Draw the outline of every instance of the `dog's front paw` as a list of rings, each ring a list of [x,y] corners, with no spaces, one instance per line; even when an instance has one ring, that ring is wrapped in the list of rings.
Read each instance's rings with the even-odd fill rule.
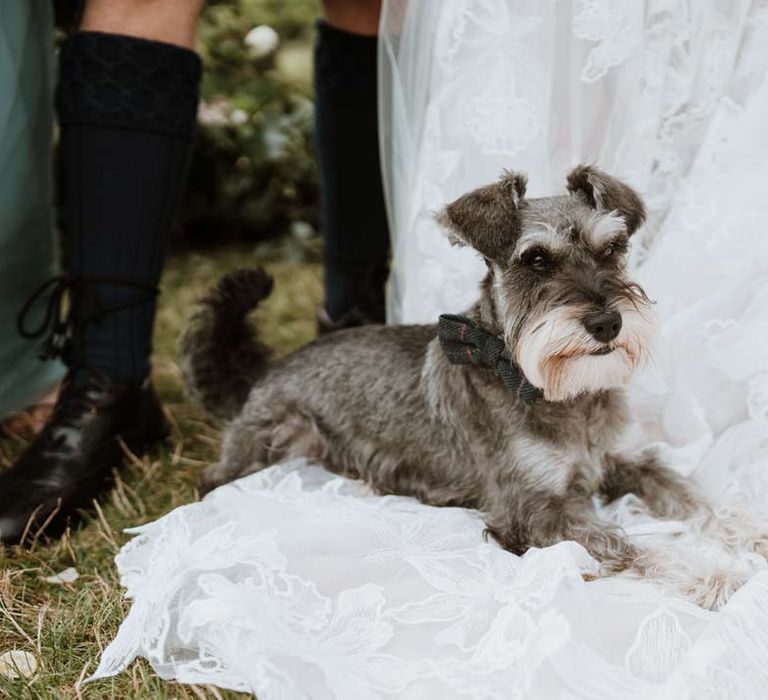
[[[768,560],[768,533],[764,532],[760,532],[750,535],[748,535],[745,542],[745,549],[750,552],[754,553]]]
[[[732,552],[746,551],[751,552],[768,559],[768,531],[761,521],[754,515],[735,507],[722,507],[715,510],[709,518],[704,530],[714,536]]]
[[[745,583],[745,578],[741,573],[720,569],[694,578],[683,590],[683,594],[703,608],[711,610],[717,610],[725,604],[733,593]]]

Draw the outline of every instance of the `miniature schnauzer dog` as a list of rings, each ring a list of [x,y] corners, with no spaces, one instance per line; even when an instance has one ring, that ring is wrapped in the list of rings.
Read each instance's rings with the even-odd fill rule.
[[[567,195],[526,200],[526,176],[506,171],[499,181],[468,193],[447,206],[438,216],[453,243],[473,247],[488,265],[479,300],[461,316],[442,316],[438,325],[367,326],[331,333],[268,366],[269,352],[246,321],[247,313],[271,292],[271,280],[263,270],[240,270],[227,275],[202,303],[182,338],[182,365],[190,392],[213,414],[228,421],[220,461],[203,472],[203,492],[286,459],[305,456],[336,473],[365,480],[379,493],[412,496],[429,505],[475,507],[484,513],[488,531],[503,547],[517,554],[564,540],[576,540],[599,562],[601,575],[623,572],[664,581],[708,607],[717,606],[742,582],[726,573],[683,574],[679,566],[631,543],[620,529],[598,518],[593,499],[609,502],[633,492],[658,519],[694,519],[698,528],[730,548],[768,553],[766,531],[737,512],[716,511],[690,482],[662,464],[653,452],[628,453],[621,448],[629,417],[622,388],[636,369],[648,360],[654,337],[653,313],[646,293],[628,277],[626,261],[629,239],[646,218],[642,200],[629,186],[591,166],[579,166],[567,176]]]

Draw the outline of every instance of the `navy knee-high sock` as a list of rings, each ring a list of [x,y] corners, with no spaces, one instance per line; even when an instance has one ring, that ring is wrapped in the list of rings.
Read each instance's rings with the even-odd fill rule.
[[[59,187],[65,268],[71,284],[74,345],[70,361],[101,370],[123,382],[140,382],[148,375],[156,304],[154,292],[161,274],[173,217],[181,194],[195,125],[201,65],[196,53],[177,46],[120,35],[84,32],[75,35],[62,46],[56,104],[60,126],[59,163]]]
[[[316,140],[320,170],[324,247],[326,311],[333,321],[356,308],[371,320],[384,321],[384,291],[389,255],[389,238],[379,157],[377,100],[377,38],[352,34],[320,20],[315,54]]]

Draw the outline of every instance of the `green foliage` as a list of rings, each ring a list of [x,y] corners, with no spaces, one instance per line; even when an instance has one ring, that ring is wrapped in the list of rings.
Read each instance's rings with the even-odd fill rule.
[[[181,225],[189,242],[218,242],[234,237],[253,240],[317,228],[319,221],[317,179],[312,143],[311,60],[313,25],[321,7],[316,0],[224,0],[209,5],[203,15],[199,35],[199,49],[206,68],[202,88],[201,124],[197,147],[190,169],[187,195],[182,207]],[[254,34],[248,35],[257,25],[263,28]]]

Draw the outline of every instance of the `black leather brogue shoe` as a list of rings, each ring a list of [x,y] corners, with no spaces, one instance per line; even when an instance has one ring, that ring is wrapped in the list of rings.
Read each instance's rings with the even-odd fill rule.
[[[94,371],[87,371],[86,377],[66,381],[52,415],[43,430],[9,469],[0,473],[0,541],[7,544],[59,534],[79,510],[91,507],[94,500],[111,487],[114,473],[124,462],[121,439],[133,453],[142,454],[152,445],[166,438],[170,433],[160,403],[150,382],[140,386],[122,384]]]

